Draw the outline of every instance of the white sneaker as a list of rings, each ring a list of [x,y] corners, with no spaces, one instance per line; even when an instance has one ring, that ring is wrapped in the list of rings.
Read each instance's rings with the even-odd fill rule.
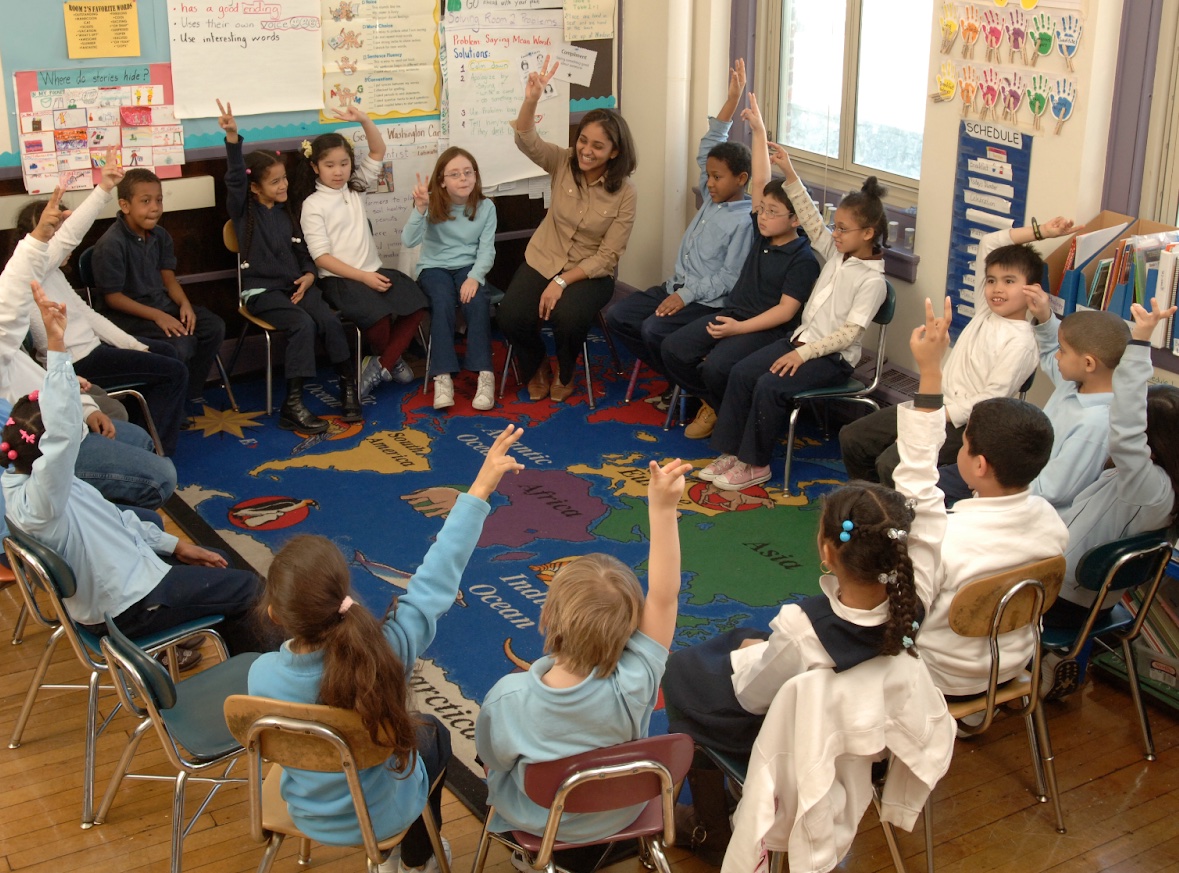
[[[398,846],[391,850],[389,857],[377,867],[379,873],[397,873],[400,865],[400,856],[401,848]]]
[[[403,358],[399,358],[391,372],[386,370],[382,370],[382,378],[386,381],[392,381],[402,384],[410,384],[415,378],[412,368],[405,362]]]
[[[372,395],[374,389],[382,380],[383,369],[377,356],[365,356],[362,362],[363,366],[358,388],[359,397],[363,398]]]
[[[435,857],[432,856],[425,864],[420,867],[406,867],[398,858],[398,873],[439,873],[440,868]],[[441,840],[446,858],[449,866],[452,856],[452,851],[448,840],[443,836]]]
[[[495,404],[495,387],[494,374],[490,371],[479,371],[477,389],[472,403],[473,409],[484,411],[492,409]]]
[[[726,473],[738,462],[738,458],[734,455],[728,454],[723,454],[717,458],[696,474],[698,479],[708,482],[712,482],[720,476]]]
[[[434,377],[434,393],[433,408],[437,410],[447,408],[454,405],[454,387],[452,379],[449,374],[441,374]]]

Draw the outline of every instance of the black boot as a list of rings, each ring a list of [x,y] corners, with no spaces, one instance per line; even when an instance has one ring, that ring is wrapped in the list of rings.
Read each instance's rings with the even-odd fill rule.
[[[314,415],[303,403],[302,395],[304,379],[300,378],[287,379],[287,396],[280,410],[279,427],[285,430],[290,430],[308,434],[317,434],[325,432],[329,427],[329,422]]]
[[[339,381],[340,399],[342,406],[341,420],[350,423],[360,422],[364,420],[356,379],[356,369],[352,361],[346,361],[336,366]]]
[[[715,866],[720,866],[732,833],[729,820],[728,799],[724,774],[709,762],[707,766],[694,766],[688,770],[687,778],[692,794],[693,804],[690,808],[677,807],[676,823],[677,829],[677,845],[689,844],[693,852],[704,861]],[[697,752],[697,758],[701,758],[701,753]]]

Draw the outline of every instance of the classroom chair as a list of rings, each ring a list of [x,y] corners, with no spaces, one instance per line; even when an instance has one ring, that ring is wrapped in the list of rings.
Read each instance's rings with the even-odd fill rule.
[[[832,869],[849,852],[868,804],[874,803],[893,865],[902,873],[906,870],[893,826],[912,831],[922,803],[950,767],[956,726],[923,661],[904,652],[895,656],[873,658],[845,671],[809,670],[787,681],[774,697],[748,761],[700,747],[725,774],[740,801],[733,817],[733,834],[721,871],[753,871],[762,841],[769,854],[769,870],[779,873],[788,861],[791,870]]]
[[[99,309],[95,304],[94,288],[95,283],[92,265],[93,251],[94,246],[90,246],[80,253],[77,262],[79,278],[83,284],[87,301],[92,308]],[[223,363],[220,353],[214,358],[224,388],[231,407],[235,412],[239,410],[232,388],[228,371]],[[135,382],[115,387],[120,388],[135,388]]]
[[[1165,529],[1126,538],[1090,549],[1081,559],[1076,570],[1076,580],[1083,589],[1095,592],[1094,602],[1083,625],[1078,629],[1048,627],[1043,630],[1042,643],[1045,649],[1063,654],[1063,659],[1053,667],[1053,683],[1046,699],[1056,699],[1070,693],[1079,686],[1094,643],[1109,651],[1113,650],[1099,638],[1111,635],[1121,642],[1123,659],[1144,742],[1146,760],[1157,759],[1137,668],[1134,642],[1138,639],[1172,554],[1172,546]],[[1107,593],[1136,591],[1137,610],[1133,614],[1119,601],[1105,617],[1099,614]]]
[[[679,733],[640,739],[551,761],[527,765],[524,776],[524,790],[531,801],[550,810],[544,832],[539,836],[516,830],[505,833],[494,833],[488,829],[495,807],[488,809],[472,873],[482,873],[492,839],[521,854],[535,871],[552,870],[552,852],[584,845],[599,845],[638,838],[643,865],[660,873],[671,873],[663,848],[675,843],[674,816],[675,787],[685,778],[693,756],[692,739]],[[564,843],[556,837],[564,813],[598,813],[640,804],[646,803],[637,820],[611,836],[583,844]]]
[[[243,301],[242,263],[236,231],[232,219],[223,224],[223,243],[226,249],[235,255],[239,305],[238,313],[244,321],[230,360],[229,371],[233,371],[236,365],[250,326],[254,325],[262,332],[266,345],[266,395],[265,414],[270,415],[273,410],[273,360],[272,333],[279,330],[265,320],[251,313]],[[355,360],[357,369],[356,377],[358,385],[361,377],[363,352],[362,340],[363,336],[358,326],[346,321],[345,325],[354,328],[356,335]]]
[[[1051,797],[1054,807],[1057,832],[1064,834],[1065,828],[1048,728],[1041,704],[1040,688],[1041,680],[1041,617],[1058,595],[1067,569],[1064,556],[1056,556],[973,581],[960,588],[950,603],[949,622],[952,630],[962,636],[989,639],[990,663],[987,691],[979,696],[949,702],[949,712],[957,721],[960,734],[976,735],[987,730],[1000,706],[1006,704],[1008,714],[1024,718],[1036,782],[1036,798],[1043,803]],[[999,635],[1026,627],[1030,629],[1034,644],[1032,661],[1020,674],[1004,683],[999,683]],[[929,799],[925,809],[928,870],[933,871],[932,803]],[[962,718],[983,713],[983,720],[977,724],[966,724]]]
[[[40,690],[84,690],[88,693],[83,780],[82,828],[89,828],[95,821],[93,810],[95,758],[97,741],[119,709],[118,704],[99,722],[99,692],[110,688],[100,686],[100,678],[111,669],[98,636],[71,619],[62,602],[76,593],[76,581],[72,569],[58,553],[7,520],[9,535],[3,543],[16,579],[16,587],[24,602],[24,613],[50,632],[41,658],[34,671],[8,747],[19,748],[24,730]],[[136,644],[151,654],[170,649],[179,643],[199,635],[211,637],[224,657],[225,649],[220,637],[212,628],[223,619],[216,614],[136,639]],[[44,680],[58,643],[64,637],[89,676],[87,685],[45,684]],[[175,657],[169,657],[170,668],[177,674]]]
[[[616,348],[602,312],[599,312],[596,317],[598,326],[601,330],[610,352],[613,361],[616,374],[625,376]],[[583,342],[582,358],[587,394],[587,403],[590,410],[594,410],[596,406],[594,396],[590,366],[588,339]],[[507,343],[507,352],[499,387],[499,396],[502,400],[505,393],[509,368],[515,373],[513,358],[513,348],[511,343]],[[541,365],[547,367],[547,360]],[[519,385],[519,378],[517,373],[516,379]]]
[[[251,834],[256,841],[269,843],[258,867],[258,873],[268,873],[287,835],[300,838],[299,865],[310,864],[311,840],[293,823],[279,788],[284,767],[320,772],[342,772],[346,778],[362,835],[368,870],[373,872],[403,840],[409,828],[381,841],[373,831],[371,815],[358,775],[361,770],[387,763],[390,756],[389,747],[374,743],[356,711],[322,705],[297,703],[238,693],[224,700],[224,717],[229,729],[248,753]],[[422,815],[440,873],[451,873],[438,826],[427,801]],[[264,779],[262,773],[263,761],[273,765]]]
[[[245,779],[230,777],[230,771],[243,749],[227,728],[222,714],[225,698],[246,691],[248,670],[260,653],[243,653],[224,660],[225,650],[221,644],[222,661],[177,683],[148,652],[123,634],[108,613],[104,617],[109,633],[100,643],[115,679],[115,687],[123,706],[140,719],[120,758],[93,823],[104,823],[123,780],[132,779],[173,782],[170,873],[181,873],[183,841],[219,789],[225,785],[243,783]],[[127,772],[142,737],[154,727],[168,762],[177,770],[175,776]],[[185,825],[185,788],[190,782],[211,785],[210,791]]]

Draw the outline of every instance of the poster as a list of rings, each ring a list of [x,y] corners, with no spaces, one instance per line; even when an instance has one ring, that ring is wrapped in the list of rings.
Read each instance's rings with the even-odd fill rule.
[[[169,0],[168,9],[170,51],[176,86],[175,105],[178,119],[216,117],[216,98],[231,102],[237,116],[311,109],[320,107],[320,68],[316,60],[320,55],[320,0],[238,0],[232,3],[213,4]]]
[[[564,0],[564,37],[566,41],[600,39],[613,39],[615,35],[615,0]]]
[[[69,59],[78,59],[114,57],[137,57],[141,54],[138,21],[138,0],[104,0],[104,2],[66,2],[63,7],[68,55]]]
[[[448,128],[450,144],[467,148],[481,164],[483,188],[542,175],[542,171],[516,148],[510,123],[516,119],[523,98],[524,84],[530,71],[539,71],[546,55],[551,54],[562,43],[563,17],[562,10],[510,11],[495,14],[492,24],[476,13],[448,13],[445,32],[447,54]],[[568,144],[569,108],[569,83],[553,78],[537,106],[536,128],[543,139],[563,145]]]
[[[437,57],[439,8],[437,0],[322,0],[323,31],[322,36],[323,75],[322,84],[323,118],[325,122],[336,120],[332,112],[356,104],[374,118],[396,118],[438,114],[441,89],[441,74]]]

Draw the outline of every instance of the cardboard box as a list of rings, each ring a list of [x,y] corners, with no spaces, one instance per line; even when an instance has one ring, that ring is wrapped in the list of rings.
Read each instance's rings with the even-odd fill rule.
[[[1179,690],[1179,660],[1158,652],[1146,644],[1140,639],[1134,643],[1136,664],[1139,675],[1172,689]]]
[[[1076,235],[1111,229],[1111,235],[1105,246],[1083,265],[1087,289],[1092,280],[1099,260],[1114,257],[1119,242],[1127,237],[1173,230],[1174,226],[1137,218],[1106,210],[1099,214],[1069,236],[1060,238],[1062,244],[1044,259],[1048,267],[1052,293],[1059,293],[1064,266]]]

